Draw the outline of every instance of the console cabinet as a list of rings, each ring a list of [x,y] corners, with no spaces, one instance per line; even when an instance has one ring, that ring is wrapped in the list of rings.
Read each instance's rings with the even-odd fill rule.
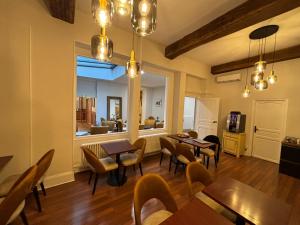
[[[238,158],[241,156],[239,155],[243,155],[245,150],[245,142],[246,134],[244,133],[234,133],[224,130],[223,133],[223,141],[222,145],[223,149],[224,152],[229,153],[234,155]]]

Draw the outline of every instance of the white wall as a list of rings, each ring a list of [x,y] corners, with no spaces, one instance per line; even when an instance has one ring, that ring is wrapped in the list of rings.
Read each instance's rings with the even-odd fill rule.
[[[252,102],[256,99],[288,99],[288,107],[287,120],[286,135],[300,137],[300,122],[299,118],[300,114],[300,103],[299,99],[300,95],[300,78],[299,74],[300,66],[300,59],[291,60],[280,62],[275,64],[275,70],[279,77],[278,83],[267,90],[262,92],[252,90],[251,97],[247,99],[242,98],[241,94],[244,86],[245,85],[246,71],[235,71],[232,73],[242,72],[242,82],[223,83],[219,84],[215,82],[215,77],[212,76],[208,83],[207,90],[208,94],[212,96],[219,97],[221,100],[221,104],[219,118],[219,128],[218,132],[221,137],[222,135],[222,131],[225,127],[226,116],[231,111],[240,111],[247,115],[246,129],[247,139],[247,146],[250,146],[249,139],[250,133],[252,130],[250,126],[252,117]],[[269,64],[267,68],[271,68]],[[247,154],[250,154],[248,150]]]

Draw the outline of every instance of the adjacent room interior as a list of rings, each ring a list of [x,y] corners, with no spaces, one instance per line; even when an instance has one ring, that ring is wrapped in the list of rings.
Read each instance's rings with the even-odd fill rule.
[[[0,144],[0,225],[12,224],[113,225],[222,225],[229,224],[300,225],[300,99],[300,0],[189,0],[184,2],[177,0],[12,0],[0,2],[0,24],[3,32],[0,38],[2,69],[0,88],[2,104],[1,112],[2,124]]]

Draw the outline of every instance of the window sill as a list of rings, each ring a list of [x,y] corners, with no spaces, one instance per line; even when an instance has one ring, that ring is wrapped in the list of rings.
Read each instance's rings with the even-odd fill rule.
[[[108,133],[104,134],[90,135],[91,134],[84,136],[77,136],[75,135],[74,139],[77,140],[81,140],[90,139],[88,140],[95,139],[105,139],[105,137],[111,138],[114,137],[126,137],[128,136],[128,132],[126,131],[127,132],[122,132]]]
[[[167,129],[163,128],[157,128],[157,129],[141,130],[139,130],[139,137],[143,136],[147,136],[156,135],[168,134],[168,133]]]

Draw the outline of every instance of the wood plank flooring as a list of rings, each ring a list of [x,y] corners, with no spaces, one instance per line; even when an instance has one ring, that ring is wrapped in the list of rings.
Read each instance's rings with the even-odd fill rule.
[[[28,198],[26,209],[27,214],[30,225],[108,225],[133,225],[132,214],[133,187],[140,176],[138,169],[134,172],[131,167],[127,172],[128,178],[127,183],[121,187],[112,187],[106,184],[106,178],[102,177],[98,183],[97,189],[94,196],[91,195],[92,188],[88,184],[89,173],[81,173],[76,175],[76,181],[56,187],[48,189],[46,198],[40,194],[43,208],[42,214],[37,212],[33,197]],[[300,219],[298,215],[300,204],[300,180],[284,175],[278,173],[278,165],[258,159],[250,157],[242,157],[238,159],[226,154],[222,154],[220,162],[216,170],[212,159],[209,169],[215,177],[222,177],[226,176],[234,178],[255,188],[269,195],[282,200],[294,206],[294,213],[291,224],[295,225],[300,223]],[[152,156],[145,159],[143,164],[144,174],[149,173],[157,173],[166,179],[172,190],[172,193],[179,207],[180,208],[189,201],[187,188],[183,169],[179,169],[177,174],[174,176],[174,165],[171,173],[168,172],[168,160],[164,159],[162,167],[159,166],[159,156]],[[142,215],[146,216],[150,213],[162,207],[155,199],[146,204]],[[22,224],[18,219],[14,224]]]

